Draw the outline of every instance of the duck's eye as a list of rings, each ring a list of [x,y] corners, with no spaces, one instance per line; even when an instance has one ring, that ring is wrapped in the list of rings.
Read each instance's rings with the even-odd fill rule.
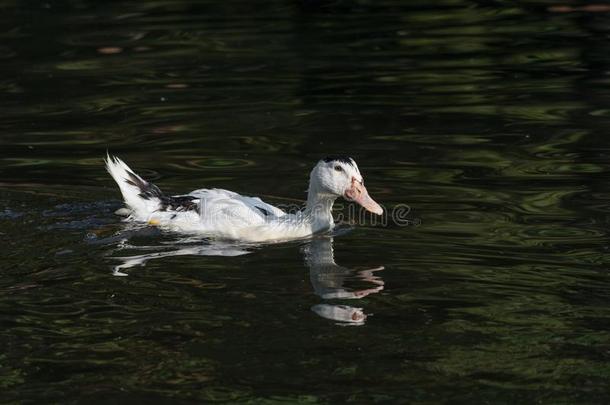
[[[338,165],[334,167],[335,170],[339,172],[343,171],[342,167]]]

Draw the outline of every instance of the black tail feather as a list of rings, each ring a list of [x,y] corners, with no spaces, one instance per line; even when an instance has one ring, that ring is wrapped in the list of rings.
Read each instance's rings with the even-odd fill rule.
[[[139,196],[144,199],[148,199],[155,198],[163,199],[164,197],[163,193],[157,186],[142,179],[130,171],[126,171],[126,172],[130,179],[125,179],[125,182],[133,186],[137,186],[140,191]]]
[[[190,196],[177,196],[173,197],[164,195],[162,191],[155,185],[144,180],[130,171],[125,171],[130,178],[125,180],[127,183],[138,188],[140,191],[139,196],[144,199],[148,200],[156,197],[160,201],[159,210],[162,211],[182,211],[199,210],[199,205],[193,200],[197,200],[197,198]]]

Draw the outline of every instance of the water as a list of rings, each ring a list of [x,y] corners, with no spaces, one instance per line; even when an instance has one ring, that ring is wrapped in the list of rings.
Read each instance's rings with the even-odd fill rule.
[[[610,282],[608,271],[610,185],[608,9],[602,4],[586,7],[541,1],[489,2],[444,1],[430,2],[363,1],[153,2],[127,4],[90,2],[2,2],[0,56],[2,60],[0,140],[0,384],[2,402],[97,402],[136,401],[288,403],[607,403],[610,372]],[[281,204],[302,201],[309,171],[319,157],[343,152],[356,156],[372,196],[389,209],[408,203],[408,225],[343,224],[333,233],[307,241],[261,246],[195,240],[123,223],[113,212],[122,206],[118,192],[101,161],[108,149],[170,194],[202,187],[223,187]]]

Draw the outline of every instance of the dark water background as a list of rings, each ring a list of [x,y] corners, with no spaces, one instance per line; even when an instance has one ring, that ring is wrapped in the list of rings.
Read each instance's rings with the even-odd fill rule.
[[[0,1],[0,84],[0,392],[2,402],[75,402],[136,401],[287,403],[608,403],[610,370],[610,297],[608,216],[610,212],[610,6],[600,3],[536,1],[191,1],[102,2],[84,1]],[[222,187],[279,202],[302,201],[309,171],[318,158],[342,151],[357,159],[372,195],[388,208],[407,203],[420,226],[343,225],[334,236],[270,246],[218,244],[127,226],[113,212],[121,206],[119,193],[101,163],[107,149],[168,192],[179,193],[202,187]]]

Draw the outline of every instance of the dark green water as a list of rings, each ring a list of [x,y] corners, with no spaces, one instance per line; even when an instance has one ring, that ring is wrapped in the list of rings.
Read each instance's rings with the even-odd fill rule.
[[[608,403],[610,388],[610,280],[608,269],[610,194],[610,13],[605,6],[582,8],[541,1],[362,1],[291,2],[157,1],[123,3],[83,1],[1,1],[0,84],[0,398],[1,402],[72,403],[78,402],[381,403]],[[119,193],[101,163],[108,149],[170,194],[205,187],[223,187],[279,203],[303,200],[309,171],[316,160],[328,154],[349,153],[357,159],[371,195],[388,208],[408,203],[412,226],[343,225],[333,236],[269,246],[243,246],[184,239],[152,229],[131,228],[112,213],[121,206]]]

